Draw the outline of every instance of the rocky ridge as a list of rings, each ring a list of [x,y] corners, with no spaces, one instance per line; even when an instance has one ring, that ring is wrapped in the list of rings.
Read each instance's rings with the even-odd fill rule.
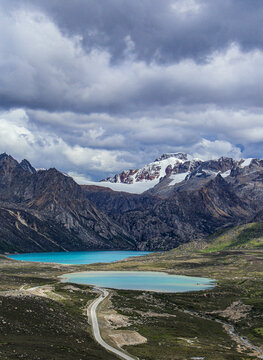
[[[237,161],[231,158],[222,157],[216,160],[203,161],[188,154],[180,153],[172,153],[170,154],[164,154],[153,162],[139,169],[124,170],[124,171],[111,177],[101,180],[101,182],[118,183],[133,184],[137,182],[159,180],[159,181],[166,177],[179,174],[185,174],[185,176],[194,172],[203,170],[215,172],[219,172],[224,174],[228,171],[234,168],[242,167],[242,164],[246,164],[244,159]]]
[[[70,177],[55,169],[36,171],[26,159],[19,163],[7,154],[0,155],[0,252],[66,251],[94,249],[120,249],[165,250],[173,248],[183,243],[204,238],[221,228],[263,219],[263,160],[256,159],[238,160],[223,157],[215,160],[202,161],[185,154],[165,154],[140,170],[130,170],[125,179],[124,172],[106,181],[80,186]],[[146,190],[140,194],[111,190],[110,185],[120,184],[127,188],[147,183]]]
[[[263,212],[262,208],[263,192],[263,161],[257,159],[237,160],[222,157],[215,160],[203,161],[181,154],[165,154],[153,163],[136,172],[136,174],[144,174],[147,168],[149,174],[140,180],[137,175],[136,182],[143,181],[150,173],[154,173],[153,185],[146,191],[140,195],[113,191],[106,191],[104,187],[93,188],[85,187],[86,196],[99,208],[106,213],[136,239],[139,249],[170,249],[182,243],[206,237],[221,228],[247,222],[255,218],[261,219]],[[121,182],[121,177],[116,176],[108,180],[108,184],[115,179]],[[166,164],[159,169],[160,164]],[[132,181],[129,186],[133,186]],[[158,181],[154,184],[157,177]]]
[[[176,173],[179,173],[187,171],[194,166],[197,166],[200,162],[200,160],[194,158],[189,155],[181,153],[177,153],[173,154],[164,154],[153,162],[147,165],[140,169],[135,169],[125,170],[119,174],[112,176],[100,181],[102,182],[119,183],[132,184],[136,182],[147,181],[151,181],[156,179],[160,180],[162,177]]]
[[[25,159],[20,164],[8,154],[1,154],[0,160],[0,251],[10,252],[19,251],[32,252],[41,251],[64,251],[94,249],[135,248],[134,242],[124,230],[100,211],[88,200],[80,186],[71,178],[54,169],[36,171]]]

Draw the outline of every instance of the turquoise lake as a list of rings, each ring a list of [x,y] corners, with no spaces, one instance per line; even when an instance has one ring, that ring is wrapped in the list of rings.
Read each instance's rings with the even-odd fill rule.
[[[18,260],[37,262],[57,263],[62,264],[68,264],[77,265],[84,264],[101,263],[99,262],[107,263],[115,261],[123,260],[123,259],[135,256],[141,256],[149,254],[151,252],[141,251],[81,251],[77,252],[66,252],[36,253],[32,253],[9,255],[9,257]]]
[[[81,272],[62,275],[62,282],[68,282],[80,284],[95,285],[100,287],[120,289],[131,290],[143,290],[163,292],[180,292],[195,291],[209,289],[215,286],[215,281],[207,278],[173,275],[161,272],[131,271],[89,271],[87,272]]]

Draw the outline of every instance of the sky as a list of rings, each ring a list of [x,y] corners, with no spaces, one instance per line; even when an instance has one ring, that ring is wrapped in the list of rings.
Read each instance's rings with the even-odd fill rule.
[[[185,152],[203,159],[230,156],[236,158],[263,157],[263,0],[80,0],[0,0],[0,152],[7,152],[20,161],[25,157],[37,168],[55,167],[71,174],[77,179],[90,179],[97,180],[130,168],[138,168],[167,152]]]

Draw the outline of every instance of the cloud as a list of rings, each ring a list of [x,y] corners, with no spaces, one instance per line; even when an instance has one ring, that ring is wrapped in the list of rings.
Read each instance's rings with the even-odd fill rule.
[[[117,169],[121,169],[126,166],[131,167],[133,164],[124,161],[120,158],[124,155],[119,152],[97,149],[84,148],[77,145],[73,147],[65,147],[63,152],[69,160],[71,162],[76,165],[88,168],[88,166],[91,170],[106,171],[111,171]]]
[[[83,39],[82,43],[85,48],[95,47],[110,51],[114,62],[118,62],[125,58],[125,37],[130,36],[135,45],[137,56],[139,60],[150,62],[156,59],[163,63],[171,63],[186,58],[202,61],[212,52],[216,49],[222,50],[232,42],[238,43],[242,49],[249,51],[258,48],[262,49],[262,40],[263,36],[262,21],[263,6],[261,0],[213,0],[150,0],[135,0],[131,1],[117,0],[109,0],[105,2],[94,0],[78,0],[74,1],[46,0],[1,0],[4,9],[25,9],[43,12],[55,22],[67,35],[80,34]]]
[[[77,183],[81,185],[89,183],[92,179],[90,177],[83,174],[78,174],[80,173],[70,171],[66,174],[68,175],[74,179]]]
[[[19,158],[26,157],[37,167],[48,167],[55,166],[64,171],[71,171],[81,176],[101,178],[126,168],[142,166],[164,152],[186,151],[204,158],[222,156],[263,156],[262,146],[263,140],[262,104],[263,84],[263,29],[261,25],[263,10],[262,2],[243,0],[238,3],[233,0],[210,1],[206,0],[136,0],[132,1],[112,0],[103,3],[93,0],[60,1],[56,0],[3,0],[0,5],[0,109],[0,150],[8,152]]]
[[[129,157],[125,152],[117,151],[94,149],[77,145],[71,146],[60,137],[53,134],[41,131],[33,127],[31,128],[28,117],[25,111],[21,109],[0,114],[0,152],[7,152],[11,154],[19,160],[23,158],[27,158],[37,167],[46,168],[55,166],[60,170],[68,171],[71,169],[85,169],[86,172],[95,172],[102,173],[121,170],[125,167],[130,167],[135,164],[124,160],[125,155]]]
[[[183,14],[188,15],[194,13],[194,14],[200,12],[202,8],[202,5],[200,1],[190,0],[175,0],[171,5],[172,10],[177,14],[179,13],[180,15]]]
[[[260,49],[243,52],[237,44],[232,43],[224,51],[214,50],[203,64],[191,59],[184,59],[172,64],[161,64],[155,61],[149,63],[139,60],[133,55],[137,48],[131,36],[127,35],[124,40],[127,58],[117,65],[111,63],[112,54],[107,50],[91,48],[87,51],[82,47],[82,36],[67,36],[46,16],[40,13],[21,10],[7,15],[3,13],[0,16],[0,68],[1,78],[0,93],[2,106],[11,107],[23,107],[53,111],[71,111],[81,113],[129,113],[154,109],[160,112],[163,107],[170,106],[201,104],[216,104],[222,106],[240,107],[261,106],[263,89],[263,72],[262,68],[263,54]]]
[[[241,157],[241,152],[240,148],[226,141],[214,140],[216,141],[210,141],[206,139],[203,139],[198,143],[193,146],[192,151],[193,156],[204,160],[215,159],[216,159],[222,156],[230,157],[236,159],[240,159]]]
[[[126,132],[134,135],[124,150],[120,151],[117,144],[115,149],[105,149],[104,137],[100,145],[99,138],[112,129],[112,122],[107,130],[103,117],[100,125],[93,129],[89,140],[92,145],[97,140],[97,148],[75,144],[71,144],[59,136],[53,134],[30,123],[30,119],[24,110],[16,110],[0,114],[0,151],[7,151],[18,157],[26,157],[39,167],[56,166],[65,171],[73,168],[84,171],[86,177],[90,172],[111,173],[138,165],[152,160],[153,154],[156,156],[165,151],[185,151],[201,158],[213,158],[221,156],[241,157],[241,151],[239,147],[234,145],[229,141],[221,140],[209,140],[202,137],[202,135],[195,134],[196,126],[200,127],[200,119],[193,117],[192,128],[188,124],[188,128],[184,130],[184,119],[166,119],[155,122],[155,126],[150,130],[151,119],[130,120],[129,127],[126,122],[126,129],[119,127],[120,134],[115,134],[115,138]],[[208,138],[212,133],[205,122],[203,133]],[[233,138],[236,130],[238,135],[241,131],[240,127],[234,130],[232,125]],[[247,122],[243,132],[249,127]],[[259,121],[259,118],[255,117],[255,122]],[[48,113],[44,118],[48,120]],[[54,121],[54,114],[50,116]],[[225,114],[218,114],[222,116],[226,118]],[[144,143],[144,150],[140,147]],[[228,132],[227,127],[223,131]],[[82,116],[80,123],[84,120]],[[141,137],[145,135],[145,140]],[[148,132],[146,137],[147,128]]]

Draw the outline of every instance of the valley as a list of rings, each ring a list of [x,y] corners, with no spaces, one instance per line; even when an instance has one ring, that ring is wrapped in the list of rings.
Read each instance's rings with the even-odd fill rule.
[[[180,293],[160,293],[143,289],[133,290],[109,289],[109,296],[98,305],[97,312],[99,326],[103,340],[111,346],[125,352],[132,357],[148,360],[188,360],[192,359],[239,360],[257,359],[262,357],[263,329],[263,243],[262,206],[263,192],[262,181],[263,165],[262,160],[253,159],[237,161],[229,158],[207,161],[192,160],[183,154],[165,155],[143,169],[107,179],[102,183],[79,185],[70,177],[54,169],[36,171],[26,160],[19,163],[6,153],[0,156],[0,199],[1,203],[0,248],[2,254],[0,258],[0,355],[3,360],[15,359],[42,360],[48,357],[55,360],[92,359],[113,359],[117,356],[107,351],[94,340],[87,310],[99,295],[92,285],[61,282],[60,275],[88,271],[142,271],[165,272],[170,274],[215,279],[217,284],[214,288]],[[38,253],[58,251],[66,253],[86,250],[96,251],[139,250],[156,251],[143,257],[138,256],[109,263],[93,263],[79,265],[18,261],[5,257],[9,253]],[[113,191],[110,184],[123,182],[130,187],[137,180],[149,188],[142,193]]]
[[[59,251],[114,250],[169,250],[189,241],[204,239],[220,229],[250,222],[260,222],[262,218],[263,187],[262,183],[263,161],[258,159],[238,160],[223,157],[216,160],[202,161],[183,153],[165,154],[141,169],[125,171],[123,173],[94,184],[79,185],[69,176],[53,168],[46,170],[35,170],[26,159],[19,163],[11,156],[4,153],[0,157],[0,253]],[[125,184],[127,192],[111,190],[112,184]],[[132,189],[141,183],[146,191],[135,193]]]
[[[163,271],[175,274],[195,276],[208,276],[217,279],[217,286],[212,289],[193,292],[171,294],[142,291],[118,290],[110,290],[110,298],[103,303],[98,311],[99,322],[103,338],[112,346],[118,348],[118,344],[131,355],[143,359],[191,359],[197,357],[208,359],[258,359],[262,354],[254,349],[262,349],[263,304],[262,271],[263,251],[254,249],[209,251],[191,249],[183,247],[164,253],[156,253],[108,264],[70,265],[19,262],[2,257],[0,264],[1,277],[0,284],[2,306],[1,311],[1,325],[0,348],[2,359],[23,358],[32,359],[43,358],[42,351],[52,351],[53,359],[76,359],[76,356],[103,359],[114,358],[112,354],[102,353],[92,338],[91,329],[86,316],[86,310],[89,305],[98,295],[91,287],[84,285],[60,283],[58,276],[64,273],[91,270],[140,270]],[[28,334],[38,325],[38,330],[30,341],[35,343],[34,353],[29,352],[30,345],[23,346],[29,342]],[[47,332],[63,334],[62,338],[46,337],[45,343],[40,345],[41,337]],[[42,293],[38,292],[29,293],[25,290],[37,286],[43,289]],[[134,337],[148,340],[131,346]],[[43,314],[40,325],[37,317],[31,316],[34,312]],[[7,305],[16,308],[15,313],[9,311]],[[71,326],[67,327],[65,320],[65,316],[70,320]],[[240,340],[240,336],[248,339],[248,345]],[[72,339],[67,345],[62,343],[68,337]],[[63,330],[56,326],[63,321]],[[233,325],[235,329],[235,335],[230,332]],[[30,311],[30,318],[26,315]],[[15,350],[16,357],[12,357]],[[250,343],[256,348],[251,348]],[[52,322],[48,316],[52,316]]]
[[[103,0],[0,0],[0,355],[1,360],[263,360],[263,29],[262,24],[263,0]]]

